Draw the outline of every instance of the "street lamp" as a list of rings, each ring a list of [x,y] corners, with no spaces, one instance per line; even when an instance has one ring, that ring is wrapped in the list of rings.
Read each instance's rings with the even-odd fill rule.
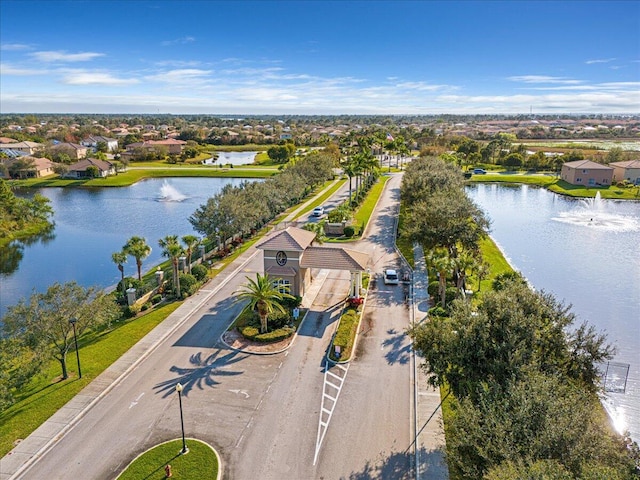
[[[182,449],[180,453],[184,454],[188,453],[188,449],[186,445],[185,436],[182,405],[181,395],[183,388],[183,386],[179,383],[177,383],[176,387],[175,387],[179,397],[180,415],[181,422],[182,438],[182,445],[183,443]]]
[[[77,359],[78,373],[78,377],[82,379],[82,376],[78,348],[76,331],[76,327],[77,319],[75,318],[70,318],[69,321],[73,328],[74,340],[75,347]]]

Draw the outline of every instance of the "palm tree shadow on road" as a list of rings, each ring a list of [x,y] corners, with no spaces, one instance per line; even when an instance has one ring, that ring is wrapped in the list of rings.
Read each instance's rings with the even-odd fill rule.
[[[170,396],[175,390],[177,383],[183,384],[183,395],[187,396],[194,387],[202,390],[206,387],[214,387],[222,383],[221,377],[242,375],[245,371],[233,370],[229,370],[228,367],[243,360],[249,356],[236,351],[218,349],[217,351],[204,358],[202,352],[194,353],[189,360],[191,367],[181,367],[174,365],[169,370],[178,374],[178,376],[168,380],[163,381],[154,386],[155,393],[163,393],[164,398]]]
[[[415,462],[413,452],[407,451],[401,452],[393,452],[387,455],[383,453],[378,461],[367,461],[361,470],[350,473],[348,477],[343,476],[340,480],[412,480],[416,478],[415,471]],[[417,453],[420,460],[418,467],[421,473],[420,478],[430,478],[429,472],[437,471],[443,468],[441,464],[444,454],[439,450],[429,451],[423,448]]]

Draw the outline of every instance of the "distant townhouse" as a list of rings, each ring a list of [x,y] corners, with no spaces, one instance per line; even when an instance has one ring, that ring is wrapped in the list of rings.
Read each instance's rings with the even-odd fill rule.
[[[70,165],[68,171],[62,176],[65,178],[71,178],[80,179],[93,177],[92,169],[95,173],[95,169],[89,167],[96,167],[99,177],[106,177],[110,175],[114,175],[116,173],[115,166],[110,162],[93,158],[87,158]]]
[[[118,140],[113,138],[95,135],[91,135],[80,142],[81,145],[92,148],[94,152],[97,151],[98,144],[102,143],[106,144],[107,148],[107,152],[112,152],[117,151],[118,147]]]
[[[571,184],[591,187],[600,186],[607,186],[611,184],[613,175],[614,168],[588,160],[578,160],[564,163],[561,170],[561,179]]]
[[[613,168],[613,181],[618,182],[626,180],[635,185],[640,185],[640,160],[631,160],[629,161],[613,162],[608,165]]]

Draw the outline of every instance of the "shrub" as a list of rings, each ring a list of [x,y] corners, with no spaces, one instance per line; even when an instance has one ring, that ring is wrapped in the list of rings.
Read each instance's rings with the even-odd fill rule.
[[[438,305],[429,309],[428,314],[431,317],[446,317],[449,315],[448,314],[447,310]]]
[[[130,318],[134,317],[140,312],[141,308],[139,305],[133,304],[135,305],[127,306],[123,309],[123,316],[126,318]]]
[[[238,327],[238,331],[247,339],[263,343],[276,342],[290,337],[295,331],[292,327],[284,327],[265,333],[260,333],[258,328],[254,326],[248,325],[246,326]]]
[[[151,302],[154,306],[162,301],[162,295],[158,294],[156,294],[151,298]]]
[[[152,307],[152,303],[150,302],[145,302],[141,307],[141,311],[145,311],[151,308]]]
[[[447,304],[451,303],[454,300],[459,297],[460,293],[460,290],[453,286],[448,286],[446,289],[445,296],[445,300]]]
[[[354,227],[349,225],[350,226],[345,226],[344,231],[344,235],[348,238],[354,237],[355,231]]]
[[[283,298],[280,302],[281,305],[286,308],[291,310],[292,309],[300,306],[302,299],[302,297],[298,296],[293,297],[295,298]]]
[[[204,281],[207,277],[208,273],[208,269],[203,265],[201,264],[197,264],[191,268],[191,274],[199,281]]]
[[[196,279],[196,277],[191,274],[180,274],[179,278],[180,282],[180,291],[182,298],[185,298],[185,293],[187,297],[194,294],[198,287],[198,282]]]
[[[281,328],[289,324],[292,320],[289,311],[285,312],[274,312],[269,315],[267,324],[269,330],[273,330]]]
[[[428,291],[429,295],[433,297],[437,297],[439,294],[439,281],[436,280],[429,283],[428,287]]]
[[[359,306],[363,304],[364,300],[364,298],[360,297],[352,297],[348,298],[347,303],[349,308],[357,309]]]

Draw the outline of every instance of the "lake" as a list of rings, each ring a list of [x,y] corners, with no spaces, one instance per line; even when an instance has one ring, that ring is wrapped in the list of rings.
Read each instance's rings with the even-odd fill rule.
[[[220,165],[224,166],[230,164],[236,166],[249,164],[253,164],[258,151],[234,152],[230,152],[220,151],[218,155],[217,159],[211,158],[204,161],[203,163],[207,165]]]
[[[572,311],[578,316],[577,324],[586,321],[599,331],[607,334],[608,340],[618,349],[613,361],[624,365],[611,365],[607,386],[620,389],[624,387],[625,364],[629,366],[626,393],[608,392],[605,404],[619,431],[629,430],[634,441],[640,440],[640,357],[638,351],[640,343],[640,203],[629,201],[572,199],[555,194],[545,189],[527,186],[505,186],[494,184],[479,184],[467,187],[468,194],[486,212],[493,222],[491,235],[513,266],[524,274],[533,287],[553,294],[558,299],[573,305]]]
[[[168,235],[196,234],[188,220],[189,216],[210,197],[221,190],[225,184],[239,185],[245,179],[213,178],[172,178],[168,179],[148,179],[127,187],[99,188],[47,188],[26,191],[29,196],[37,192],[50,199],[54,212],[55,227],[53,239],[35,242],[24,246],[22,252],[23,257],[16,271],[10,274],[0,276],[0,315],[5,314],[7,306],[16,304],[18,299],[27,297],[34,291],[44,291],[55,282],[75,281],[84,286],[94,285],[106,288],[115,285],[120,279],[120,272],[110,258],[113,253],[119,251],[131,236],[143,236],[152,248],[151,254],[143,261],[143,271],[147,271],[166,259],[162,257],[158,240]],[[124,273],[129,276],[136,276],[135,258],[129,256]]]

